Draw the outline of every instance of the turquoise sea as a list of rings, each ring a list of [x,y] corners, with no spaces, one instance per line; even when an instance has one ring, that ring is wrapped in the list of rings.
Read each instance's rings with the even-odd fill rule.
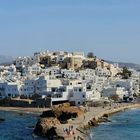
[[[95,128],[92,129],[90,135],[92,140],[140,140],[140,109],[130,109],[132,110],[127,110],[123,112],[120,112],[110,117],[110,118],[112,122],[110,123],[104,123]]]

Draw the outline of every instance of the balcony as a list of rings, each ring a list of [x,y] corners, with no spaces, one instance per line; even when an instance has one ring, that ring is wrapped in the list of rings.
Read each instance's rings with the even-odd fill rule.
[[[50,96],[53,98],[63,98],[63,93],[61,92],[55,92]]]

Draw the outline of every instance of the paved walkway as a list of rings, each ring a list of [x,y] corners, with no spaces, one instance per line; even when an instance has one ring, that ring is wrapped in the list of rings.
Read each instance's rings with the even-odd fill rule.
[[[69,120],[68,124],[62,124],[55,127],[57,127],[57,131],[58,135],[63,136],[64,136],[65,140],[74,140],[74,137],[76,138],[75,140],[77,140],[78,135],[79,136],[83,138],[83,140],[85,140],[90,139],[86,136],[88,136],[85,131],[84,129],[80,129],[84,127],[83,126],[88,124],[89,120],[91,120],[95,117],[100,117],[104,114],[106,113],[108,114],[117,112],[127,108],[138,107],[140,107],[140,104],[124,103],[120,103],[122,104],[112,104],[111,106],[101,107],[95,107],[85,108],[88,110],[84,115],[74,119],[75,120]],[[49,110],[46,108],[30,108],[14,107],[0,107],[0,110],[9,111],[15,111],[25,113],[42,113],[44,111]],[[73,126],[73,130],[75,134],[67,135],[66,131],[65,133],[64,130],[65,128],[69,129],[70,126]]]
[[[106,113],[109,114],[111,113],[120,111],[128,107],[129,108],[133,107],[134,104],[128,103],[123,103],[119,104],[112,104],[111,106],[101,107],[90,107],[88,112],[86,112],[84,116],[81,116],[73,120],[69,121],[69,123],[67,124],[63,124],[59,126],[57,126],[57,133],[62,136],[64,136],[66,140],[74,140],[74,136],[77,138],[79,136],[83,138],[83,140],[85,140],[89,139],[88,136],[88,134],[82,129],[85,124],[85,127],[88,123],[90,119],[91,120],[95,117],[100,117],[104,114]],[[75,135],[68,135],[65,133],[63,129],[65,128],[69,128],[69,126],[73,126],[73,129],[75,133]],[[78,127],[78,131],[77,129]],[[77,140],[76,138],[75,140]]]

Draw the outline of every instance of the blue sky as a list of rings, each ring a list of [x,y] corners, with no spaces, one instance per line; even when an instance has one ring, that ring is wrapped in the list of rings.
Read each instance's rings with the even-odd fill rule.
[[[9,55],[11,56],[30,55],[37,51],[50,50],[83,51],[86,52],[92,51],[98,56],[104,59],[119,61],[130,62],[135,62],[140,64],[140,0],[0,0],[0,54]]]

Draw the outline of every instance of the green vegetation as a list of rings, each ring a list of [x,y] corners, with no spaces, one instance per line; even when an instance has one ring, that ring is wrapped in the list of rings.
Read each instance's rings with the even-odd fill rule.
[[[126,66],[125,68],[124,66],[122,74],[123,78],[122,76],[123,79],[129,79],[127,78],[131,77],[132,74],[131,71],[128,70]]]
[[[123,67],[122,73],[119,73],[117,74],[122,76],[122,79],[129,79],[131,77],[132,73],[132,72],[127,69],[127,67]]]
[[[88,58],[94,58],[94,56],[93,52],[89,52],[87,55]]]
[[[96,61],[96,57],[93,52],[88,52],[87,57],[88,58],[94,58]]]

